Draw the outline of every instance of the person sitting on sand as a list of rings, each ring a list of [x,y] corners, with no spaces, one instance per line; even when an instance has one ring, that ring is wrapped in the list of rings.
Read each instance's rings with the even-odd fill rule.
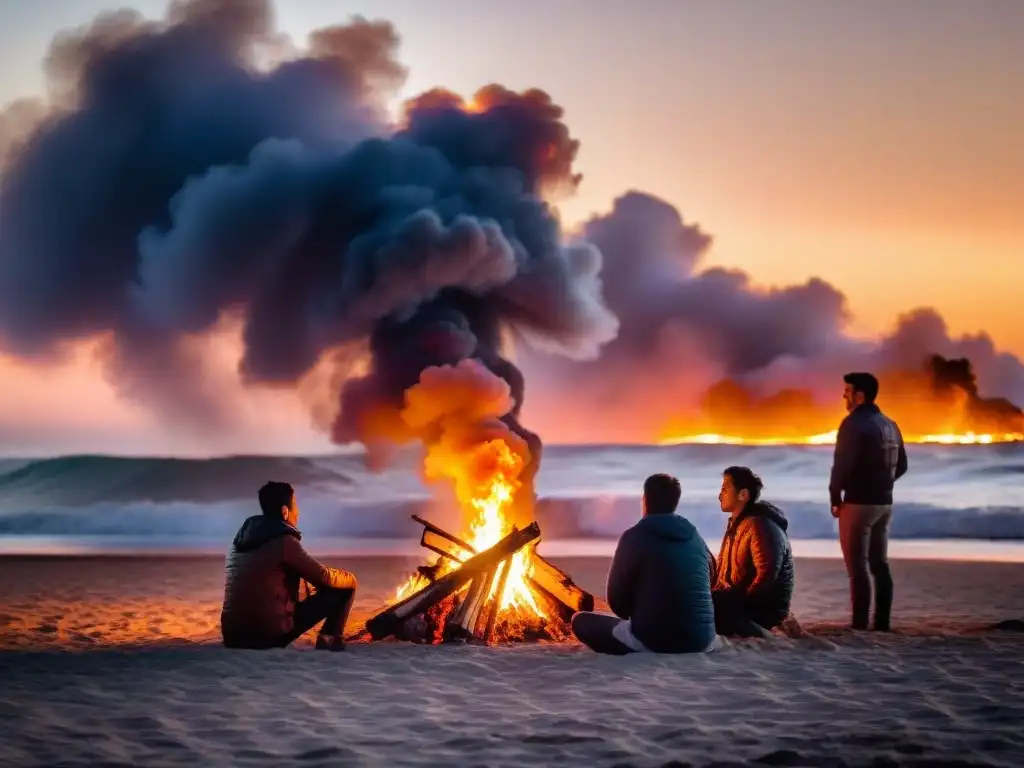
[[[258,492],[262,514],[246,519],[234,538],[226,563],[226,581],[221,623],[224,645],[234,648],[266,648],[287,646],[320,622],[324,622],[316,642],[316,649],[344,650],[344,626],[353,602],[357,581],[353,573],[324,566],[308,554],[300,543],[301,535],[296,526],[300,515],[293,487],[284,482],[267,482]],[[300,601],[298,597],[300,579],[315,588],[315,593]]]
[[[780,509],[759,499],[763,484],[760,478],[747,467],[731,466],[724,470],[719,498],[721,510],[730,516],[720,550],[712,592],[717,630],[720,634],[744,637],[764,637],[770,635],[766,630],[779,626],[789,614],[795,578],[792,553],[787,533],[788,521]]]
[[[579,612],[572,617],[572,631],[580,641],[599,653],[622,655],[632,652],[681,653],[704,652],[715,649],[717,642],[710,588],[714,566],[710,551],[697,530],[689,521],[675,513],[681,494],[679,480],[666,474],[656,474],[647,478],[643,488],[642,519],[622,534],[617,546],[608,575],[607,600],[613,613]]]

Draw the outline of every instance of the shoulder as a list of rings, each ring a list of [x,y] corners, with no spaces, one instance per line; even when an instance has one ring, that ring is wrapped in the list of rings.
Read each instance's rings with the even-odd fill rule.
[[[774,521],[763,515],[758,515],[754,514],[741,521],[738,530],[739,535],[746,539],[762,538],[769,537],[774,538],[781,529]]]
[[[839,428],[840,434],[858,429],[860,425],[860,414],[855,410],[846,415],[840,423]]]
[[[625,530],[619,537],[619,546],[632,546],[638,539],[643,538],[644,534],[643,530],[639,529],[641,524],[637,523]]]
[[[896,421],[881,411],[878,414],[882,423],[888,428],[892,430],[897,436],[901,436],[901,431]]]
[[[278,537],[279,545],[284,552],[306,552],[301,542],[301,535],[296,531],[290,531]]]

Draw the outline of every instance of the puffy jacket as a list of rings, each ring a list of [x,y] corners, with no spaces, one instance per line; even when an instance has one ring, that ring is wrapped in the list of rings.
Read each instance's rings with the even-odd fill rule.
[[[224,644],[230,647],[255,648],[275,647],[293,629],[295,604],[298,600],[299,583],[302,579],[317,588],[356,588],[356,577],[348,572],[324,566],[308,554],[300,543],[301,533],[281,519],[260,515],[246,519],[234,538],[226,562],[226,579],[221,625]]]
[[[735,602],[746,616],[766,628],[778,626],[789,614],[795,579],[792,553],[787,532],[788,522],[782,511],[770,503],[760,501],[747,505],[743,511],[730,520],[719,553],[714,589],[716,593],[722,592],[731,593],[728,599]]]
[[[632,634],[651,651],[662,653],[700,652],[706,649],[715,637],[714,611],[710,591],[713,560],[706,544],[694,526],[681,516],[674,514],[645,516],[634,526],[624,532],[619,541],[608,576],[607,599],[612,611],[621,618],[630,620]]]
[[[854,409],[842,422],[838,431],[829,488],[832,507],[843,503],[879,505],[892,504],[894,483],[908,470],[907,455],[902,435],[896,423],[884,415],[876,404],[863,404]]]

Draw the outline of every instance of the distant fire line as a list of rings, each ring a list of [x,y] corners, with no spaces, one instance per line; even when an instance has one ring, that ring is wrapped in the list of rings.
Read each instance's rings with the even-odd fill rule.
[[[776,437],[744,437],[714,433],[706,433],[668,437],[660,441],[660,445],[675,445],[692,444],[713,445],[717,444],[732,445],[767,446],[802,445],[830,445],[835,443],[837,431],[833,430],[829,432],[806,436]],[[964,433],[947,433],[916,435],[905,435],[905,442],[915,444],[969,445],[1024,442],[1024,433],[979,434],[971,432]]]

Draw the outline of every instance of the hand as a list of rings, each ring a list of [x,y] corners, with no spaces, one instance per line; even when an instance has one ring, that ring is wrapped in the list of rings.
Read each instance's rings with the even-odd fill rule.
[[[839,519],[842,509],[842,505],[838,505],[836,506],[832,506],[831,509],[832,516],[837,519]]]

